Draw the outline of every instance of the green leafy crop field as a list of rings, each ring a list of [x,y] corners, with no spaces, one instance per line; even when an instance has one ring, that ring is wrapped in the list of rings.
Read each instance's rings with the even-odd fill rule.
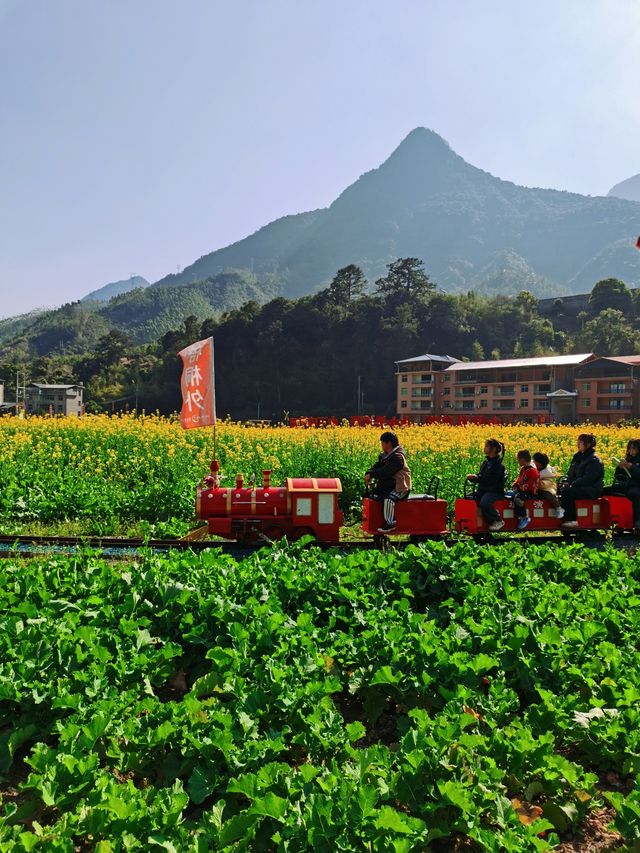
[[[217,552],[167,556],[145,555],[124,567],[89,552],[77,558],[0,562],[0,851],[235,850],[543,851],[581,833],[589,820],[613,821],[608,838],[635,850],[640,841],[640,569],[636,559],[615,550],[507,546],[491,549],[462,543],[450,549],[439,543],[407,548],[402,554],[321,552],[283,545],[238,562]]]

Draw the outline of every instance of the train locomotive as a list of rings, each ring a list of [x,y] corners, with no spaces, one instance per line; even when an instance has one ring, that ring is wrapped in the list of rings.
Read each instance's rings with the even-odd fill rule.
[[[287,478],[285,486],[271,486],[271,471],[264,469],[262,485],[257,487],[252,480],[245,484],[243,475],[237,474],[234,487],[220,485],[219,464],[215,459],[211,464],[211,473],[196,490],[196,517],[206,522],[209,533],[245,544],[279,540],[285,537],[291,542],[309,534],[320,543],[339,543],[339,530],[345,520],[337,502],[342,489],[340,480],[336,478]]]
[[[280,540],[294,541],[308,535],[323,544],[339,544],[343,515],[338,502],[343,486],[338,478],[287,478],[283,486],[272,486],[270,470],[263,471],[262,485],[257,487],[252,479],[246,485],[242,476],[237,474],[234,487],[221,485],[219,464],[215,459],[211,464],[211,473],[196,489],[196,518],[206,522],[209,534],[247,545]],[[432,477],[426,494],[413,494],[396,504],[396,527],[393,535],[405,535],[415,542],[447,537],[455,533],[481,538],[489,536],[488,526],[467,483],[462,497],[455,501],[451,517],[448,502],[438,497],[439,477]],[[576,501],[578,531],[610,531],[621,533],[634,530],[631,501],[621,495]],[[525,534],[561,532],[561,519],[556,518],[550,505],[544,500],[533,499],[524,503],[531,522]],[[381,503],[365,494],[362,506],[362,531],[380,542],[387,539],[379,530],[383,520]],[[513,502],[506,497],[495,505],[505,523],[502,533],[515,533],[517,521]]]

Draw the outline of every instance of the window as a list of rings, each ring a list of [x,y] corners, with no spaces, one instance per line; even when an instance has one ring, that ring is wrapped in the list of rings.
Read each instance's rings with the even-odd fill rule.
[[[609,393],[624,393],[626,387],[624,383],[610,383],[609,389]]]
[[[447,388],[443,390],[443,395],[448,396],[449,396],[451,392],[451,388]]]
[[[488,392],[488,386],[484,385],[480,387],[480,394],[487,394]]]
[[[609,399],[609,409],[623,409],[628,408],[628,405],[624,399]]]
[[[401,407],[402,409],[406,409],[407,407],[407,401],[403,400],[402,402],[401,400]]]
[[[535,394],[546,394],[551,392],[551,388],[550,384],[540,384],[535,386]]]
[[[463,401],[462,404],[462,409],[465,410],[472,410],[474,407],[474,402],[472,401]]]
[[[529,400],[525,398],[526,399],[521,399],[519,402],[519,407],[522,408],[527,408],[529,405]]]
[[[422,374],[414,376],[413,382],[419,383],[427,383],[432,381],[432,374]]]
[[[529,389],[529,388],[528,384],[524,384],[520,386],[520,389],[522,393],[528,393]]]
[[[480,401],[480,408],[487,408],[488,406],[488,401],[485,399],[484,399]]]
[[[584,398],[581,402],[581,407],[584,408],[589,408],[591,405],[591,399],[589,398]]]
[[[332,524],[334,521],[334,495],[329,493],[330,494],[320,494],[318,497],[318,522],[321,524]]]
[[[450,382],[451,378],[451,374],[445,373],[445,375],[443,375],[443,381],[446,382]]]
[[[443,408],[449,409],[450,407],[451,409],[451,402],[448,400],[447,400],[443,402]]]
[[[585,391],[590,391],[591,389],[591,383],[589,382],[586,382],[582,383],[582,390]]]
[[[549,410],[549,399],[538,399],[534,401],[534,410]]]
[[[499,381],[504,382],[514,382],[516,379],[516,373],[505,373],[503,374],[502,374]]]
[[[406,383],[408,380],[408,375],[406,374],[402,374],[401,377],[401,382]]]
[[[407,388],[402,388],[401,391],[401,396],[405,397],[406,395],[407,397]]]
[[[302,497],[296,499],[296,516],[311,516],[311,510],[312,502],[311,498],[300,498]]]

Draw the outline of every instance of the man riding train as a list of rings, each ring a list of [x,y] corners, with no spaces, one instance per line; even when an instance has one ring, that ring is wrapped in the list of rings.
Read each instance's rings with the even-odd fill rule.
[[[397,436],[391,432],[385,432],[380,436],[381,450],[378,460],[364,475],[365,484],[369,485],[375,479],[373,498],[382,502],[384,520],[377,532],[382,533],[388,533],[394,530],[396,526],[395,515],[395,503],[407,499],[412,485],[411,478],[411,473],[406,461],[406,453],[399,443]]]

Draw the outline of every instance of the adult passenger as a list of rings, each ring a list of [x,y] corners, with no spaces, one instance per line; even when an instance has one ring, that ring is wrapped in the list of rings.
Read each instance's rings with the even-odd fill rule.
[[[567,481],[562,490],[560,498],[561,505],[564,510],[565,521],[560,526],[564,529],[574,529],[580,527],[577,521],[576,500],[583,499],[598,499],[602,494],[604,479],[604,465],[595,452],[596,442],[595,434],[580,434],[577,441],[578,451],[573,457],[567,476]]]

